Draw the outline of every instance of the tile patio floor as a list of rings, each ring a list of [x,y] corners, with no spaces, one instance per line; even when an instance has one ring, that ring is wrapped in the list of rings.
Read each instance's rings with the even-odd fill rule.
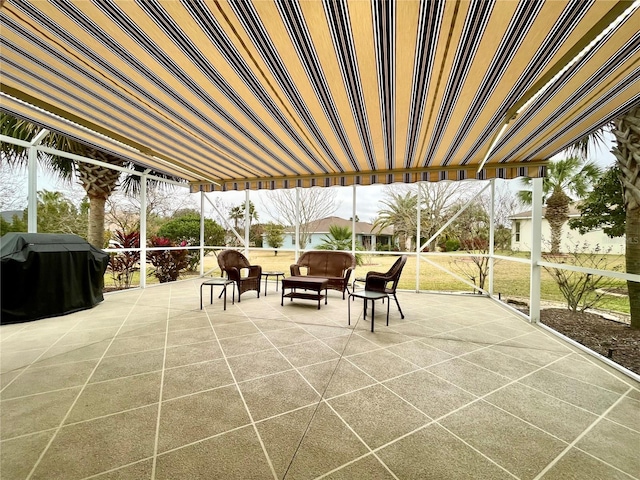
[[[544,478],[627,479],[640,477],[640,385],[484,297],[399,293],[406,318],[402,321],[392,303],[390,327],[384,327],[383,308],[379,308],[375,334],[363,318],[361,301],[352,304],[352,327],[347,327],[347,304],[337,292],[329,292],[329,303],[318,311],[314,302],[297,300],[282,307],[271,283],[267,297],[248,292],[224,313],[219,299],[199,310],[199,279],[109,295],[93,309],[61,317],[0,327],[1,370],[1,478],[6,479],[313,479],[475,479]]]

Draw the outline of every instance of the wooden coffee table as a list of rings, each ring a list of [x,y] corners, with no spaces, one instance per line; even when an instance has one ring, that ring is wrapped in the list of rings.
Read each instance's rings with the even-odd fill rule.
[[[284,298],[297,299],[313,300],[318,302],[318,309],[320,309],[320,302],[323,297],[325,300],[325,306],[327,303],[327,293],[328,279],[300,276],[292,276],[287,278],[282,278],[282,289],[281,306],[284,306]],[[302,289],[308,291],[312,291],[315,293],[302,292],[298,292],[297,289]],[[285,294],[286,289],[290,289],[290,292]],[[324,289],[324,294],[321,293]]]

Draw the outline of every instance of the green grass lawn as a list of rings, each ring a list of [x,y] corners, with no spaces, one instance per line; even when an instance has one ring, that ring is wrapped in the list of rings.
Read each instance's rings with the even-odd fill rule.
[[[500,294],[502,298],[517,298],[528,302],[530,268],[528,264],[500,259],[495,261],[494,270],[494,294]],[[419,290],[463,292],[472,292],[473,288],[460,281],[453,276],[423,260],[419,269]],[[276,255],[271,251],[251,250],[249,257],[251,263],[261,265],[264,271],[283,271],[288,277],[290,265],[294,263],[294,252],[280,252]],[[446,254],[427,255],[430,261],[470,281],[469,276],[478,276],[478,268],[469,259]],[[397,255],[362,255],[363,265],[357,267],[352,278],[365,276],[368,271],[386,272],[397,259]],[[541,286],[542,300],[566,303],[556,283],[548,272],[543,269]],[[417,273],[416,258],[409,256],[398,287],[404,290],[415,290]],[[629,312],[628,297],[618,297],[606,295],[599,308],[625,313]],[[220,273],[215,255],[211,253],[205,257],[205,272],[211,271],[210,275],[217,277]],[[609,269],[623,265],[624,257],[610,255],[606,262]],[[105,286],[114,286],[111,277],[108,272],[105,276]],[[621,280],[611,279],[612,286],[626,286],[625,282]],[[199,275],[197,271],[181,274],[182,279]],[[139,286],[139,273],[135,272],[133,286]],[[155,277],[151,276],[146,280],[148,284],[159,283]],[[515,256],[526,258],[525,254],[500,253],[506,256]]]

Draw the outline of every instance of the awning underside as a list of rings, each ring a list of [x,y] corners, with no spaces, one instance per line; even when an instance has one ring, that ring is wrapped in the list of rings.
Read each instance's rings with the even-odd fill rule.
[[[627,2],[490,2],[371,2],[123,1],[53,1],[5,2],[0,11],[2,34],[2,108],[150,167],[188,180],[196,191],[428,181],[544,175],[545,160],[639,102],[640,48],[640,13],[636,9],[509,123],[488,157],[484,170],[477,171],[501,128],[527,100],[631,3]]]

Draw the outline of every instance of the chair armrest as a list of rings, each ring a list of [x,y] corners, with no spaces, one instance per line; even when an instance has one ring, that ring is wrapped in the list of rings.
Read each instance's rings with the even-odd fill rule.
[[[291,276],[299,276],[301,275],[300,270],[300,266],[297,264],[293,264],[291,265],[290,266],[290,270]]]
[[[249,271],[249,272],[248,276],[253,278],[254,277],[260,277],[262,272],[262,267],[258,265],[252,265],[248,267]]]
[[[367,271],[366,277],[372,276],[385,277],[386,273],[387,272],[381,272],[369,271],[368,273]]]
[[[355,269],[352,267],[350,267],[346,269],[344,273],[344,279],[347,284],[348,282],[352,272]]]
[[[369,272],[366,277],[365,285],[365,289],[369,290],[378,291],[384,292],[387,284],[390,280],[386,275],[380,275],[372,274],[372,272]]]
[[[234,267],[229,267],[225,269],[225,271],[229,279],[235,281],[235,282],[239,282],[240,278],[240,271],[238,268]]]

